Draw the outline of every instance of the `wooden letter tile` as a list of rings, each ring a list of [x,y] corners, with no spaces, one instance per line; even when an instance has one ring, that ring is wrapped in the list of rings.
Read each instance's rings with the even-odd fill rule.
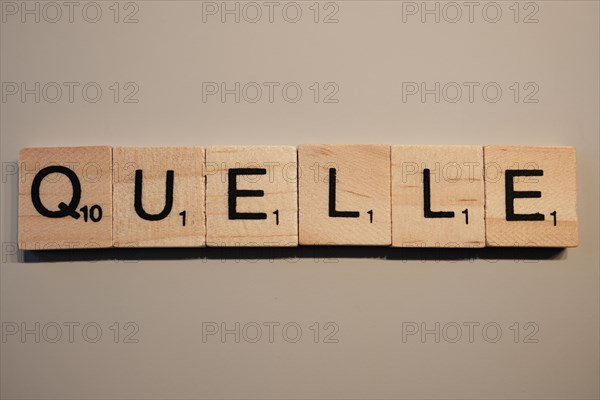
[[[19,158],[20,171],[19,194],[19,248],[26,250],[36,250],[82,248],[103,248],[112,246],[112,147],[57,147],[55,148],[26,148],[21,150]]]
[[[401,146],[392,146],[392,247],[485,247],[485,242],[483,159],[483,148],[479,146]]]
[[[201,247],[205,245],[205,194],[203,170],[204,164],[204,149],[200,147],[171,147],[139,148],[118,147],[114,149],[114,233],[114,247]]]
[[[298,245],[297,166],[297,152],[295,147],[285,146],[224,146],[222,147],[208,147],[206,154],[206,175],[207,245],[216,247],[221,246],[275,247]]]
[[[576,149],[571,147],[485,146],[484,151],[485,166],[486,222],[486,246],[527,247],[574,247],[578,245],[578,224],[576,206]]]
[[[390,145],[300,145],[298,152],[300,177],[299,182],[299,240],[301,245],[391,245],[390,184]]]

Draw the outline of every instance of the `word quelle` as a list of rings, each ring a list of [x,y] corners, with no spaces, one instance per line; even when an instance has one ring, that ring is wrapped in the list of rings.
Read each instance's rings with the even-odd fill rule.
[[[91,146],[87,147],[26,148],[21,150],[19,162],[19,248],[27,250],[122,247],[266,247],[319,245],[418,247],[573,247],[578,245],[578,225],[576,205],[576,150],[572,147],[368,145],[342,144],[307,144],[298,146],[132,147]]]

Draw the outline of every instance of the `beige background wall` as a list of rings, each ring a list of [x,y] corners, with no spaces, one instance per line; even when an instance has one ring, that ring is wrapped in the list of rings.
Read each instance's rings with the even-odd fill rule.
[[[2,172],[1,215],[2,264],[0,274],[2,328],[0,394],[4,398],[599,398],[599,218],[598,214],[599,84],[599,3],[595,1],[475,2],[471,19],[464,3],[427,2],[428,9],[440,9],[440,23],[430,14],[421,22],[421,2],[384,1],[274,2],[272,23],[264,3],[239,2],[240,23],[204,13],[223,3],[187,1],[83,2],[74,5],[71,23],[68,6],[62,3],[2,1],[0,78],[3,83],[0,119]],[[154,145],[291,144],[320,142],[341,143],[491,144],[573,145],[577,147],[581,246],[563,252],[539,251],[422,252],[379,249],[264,250],[256,252],[182,251],[63,253],[38,256],[17,254],[17,180],[14,169],[20,147],[59,145]],[[255,93],[249,85],[238,102],[206,94],[214,83],[256,82],[264,88],[262,98],[252,104]],[[407,90],[423,82],[430,88],[454,82],[463,89],[462,98],[453,103],[455,85],[447,85],[437,104],[433,96],[408,95]],[[224,322],[230,330],[240,323],[240,338],[206,334]],[[9,94],[24,82],[29,89],[40,83],[40,98]],[[302,88],[302,96],[294,104],[280,93],[285,84]],[[406,335],[424,322],[433,331],[439,322],[439,344],[433,335]],[[271,103],[264,82],[278,82]],[[39,9],[39,23],[32,14],[21,15],[21,8]],[[262,8],[262,20],[251,24],[256,12],[255,3]],[[470,100],[465,81],[477,86]],[[500,87],[503,95],[494,103],[494,87]],[[303,12],[299,22],[291,23],[298,8]],[[102,89],[102,97],[93,103],[97,86]],[[258,325],[263,336],[252,344]],[[463,336],[452,344],[458,325]],[[292,344],[298,325],[303,334]],[[55,103],[57,85],[64,89]],[[494,344],[497,326],[503,332]],[[463,16],[455,23],[457,6]],[[488,83],[487,99],[480,90]],[[22,328],[35,331],[21,337]],[[316,99],[314,81],[321,88]]]

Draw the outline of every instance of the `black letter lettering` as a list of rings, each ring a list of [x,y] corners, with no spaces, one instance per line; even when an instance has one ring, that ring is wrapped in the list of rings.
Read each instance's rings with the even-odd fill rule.
[[[514,182],[513,178],[516,176],[543,176],[543,170],[505,170],[505,193],[506,215],[506,221],[544,221],[545,218],[543,214],[539,213],[527,214],[515,214],[514,209],[514,199],[519,198],[541,198],[541,191],[514,191]]]
[[[142,204],[142,182],[143,174],[142,170],[138,169],[135,172],[135,190],[134,205],[136,213],[144,220],[153,221],[161,220],[168,216],[171,211],[173,203],[174,172],[173,170],[167,170],[166,175],[165,206],[159,214],[150,214],[145,211]]]
[[[236,168],[228,170],[228,212],[230,220],[237,220],[241,219],[252,220],[260,220],[267,219],[267,213],[240,213],[236,211],[237,207],[237,197],[264,197],[264,190],[237,190],[237,175],[266,175],[266,169],[260,168]]]
[[[361,214],[357,211],[336,211],[336,176],[337,172],[335,168],[330,168],[329,171],[329,217],[337,217],[354,218],[358,218]]]
[[[31,189],[31,200],[36,210],[42,215],[51,218],[61,218],[69,215],[76,219],[77,219],[81,216],[76,210],[79,204],[81,196],[81,187],[80,182],[75,172],[68,168],[61,166],[49,166],[39,171],[34,178]],[[72,197],[68,205],[63,202],[58,204],[59,211],[52,211],[48,209],[42,204],[40,196],[40,187],[43,180],[46,176],[53,173],[59,173],[64,175],[70,180],[72,187]]]
[[[456,214],[452,211],[431,211],[431,198],[430,175],[430,169],[423,169],[424,197],[424,218],[454,218]]]

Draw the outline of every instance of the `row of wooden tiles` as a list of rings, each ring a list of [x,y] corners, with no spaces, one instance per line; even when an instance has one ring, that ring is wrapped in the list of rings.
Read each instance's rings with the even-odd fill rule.
[[[282,146],[175,147],[67,147],[22,149],[20,153],[19,218],[19,244],[22,249],[125,247],[280,246],[315,245],[364,245],[406,247],[483,247],[487,246],[572,247],[578,244],[576,201],[576,153],[573,147],[354,145],[302,145],[298,147]]]

